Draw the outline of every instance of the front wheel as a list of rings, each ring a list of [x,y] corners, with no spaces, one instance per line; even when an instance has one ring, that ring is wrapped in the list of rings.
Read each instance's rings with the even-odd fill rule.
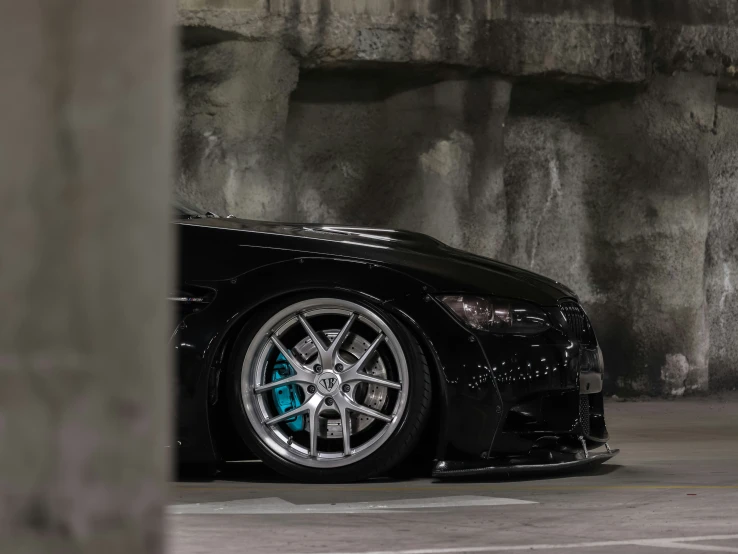
[[[389,470],[405,458],[417,442],[428,415],[431,389],[429,370],[421,348],[400,322],[380,308],[348,298],[304,297],[284,302],[252,321],[239,338],[240,348],[231,365],[230,408],[242,438],[259,457],[274,469],[297,480],[315,482],[339,482],[363,480]]]

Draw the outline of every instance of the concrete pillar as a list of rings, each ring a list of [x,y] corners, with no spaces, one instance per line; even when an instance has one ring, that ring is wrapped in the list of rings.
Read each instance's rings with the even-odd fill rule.
[[[180,117],[180,158],[181,170],[177,185],[177,193],[196,205],[222,215],[231,214],[241,217],[264,220],[283,220],[293,218],[295,210],[295,199],[290,185],[284,141],[290,94],[298,81],[298,62],[279,44],[268,42],[227,41],[188,49],[184,54],[182,91],[184,103]]]
[[[387,101],[387,127],[392,134],[404,134],[402,145],[405,156],[413,161],[413,171],[401,185],[405,190],[401,203],[402,209],[396,212],[392,224],[426,233],[451,245],[489,256],[496,256],[502,248],[507,220],[507,210],[503,179],[504,157],[504,121],[508,110],[511,86],[508,81],[496,77],[442,82],[403,93]]]
[[[375,174],[393,141],[388,137],[382,101],[362,101],[366,94],[372,100],[372,86],[379,84],[379,78],[370,83],[352,75],[308,73],[300,81],[290,103],[287,131],[292,186],[297,200],[297,220],[320,223],[337,223],[353,225],[387,225],[386,216],[393,211],[392,203],[387,202],[387,183]],[[386,207],[382,212],[376,207],[382,204]]]
[[[406,183],[396,183],[399,190],[406,189],[398,204],[402,208],[395,212],[391,225],[425,233],[455,247],[463,247],[465,240],[465,217],[470,197],[469,190],[474,154],[474,142],[464,123],[464,101],[469,82],[465,80],[452,80],[403,92],[388,100],[386,105],[388,128],[398,135],[404,134],[404,140],[398,141],[406,158],[409,171],[405,177]]]
[[[603,154],[588,136],[589,130],[581,123],[586,110],[574,91],[568,91],[566,103],[557,98],[546,97],[540,86],[516,84],[513,90],[513,106],[505,123],[505,184],[508,228],[500,258],[512,264],[538,272],[562,282],[575,290],[585,306],[598,299],[599,292],[593,287],[587,256],[587,247],[593,232],[590,220],[588,201],[597,194],[583,177],[589,167],[598,165]]]
[[[466,92],[464,104],[464,120],[473,142],[474,147],[469,186],[469,201],[464,216],[464,248],[472,252],[498,259],[504,247],[505,235],[508,224],[508,204],[504,181],[505,153],[504,141],[506,120],[510,103],[511,83],[506,80],[497,78],[473,79],[469,82]]]
[[[0,553],[102,552],[111,554],[162,552],[162,506],[165,500],[169,461],[165,446],[169,441],[170,383],[165,347],[170,329],[166,296],[170,286],[170,238],[168,205],[171,174],[174,36],[171,24],[174,9],[169,2],[98,0],[5,3],[0,23],[0,65],[4,79],[0,91],[0,348]]]
[[[508,107],[510,84],[505,80],[494,78],[445,81],[429,85],[427,74],[408,72],[399,73],[388,69],[342,74],[316,73],[301,80],[290,107],[288,131],[292,179],[297,194],[299,220],[396,227],[426,233],[452,245],[495,256],[502,244],[505,231],[506,209],[503,181],[503,123]]]
[[[653,78],[645,91],[636,93],[631,97],[599,104],[587,112],[586,122],[590,140],[600,148],[597,163],[581,164],[581,175],[590,188],[588,207],[592,226],[597,232],[590,239],[586,253],[597,298],[590,304],[603,346],[611,387],[634,392],[678,395],[690,390],[707,388],[708,338],[706,315],[704,264],[709,215],[709,139],[714,124],[716,79],[695,74],[678,73],[672,76],[660,75]]]
[[[738,142],[738,94],[734,92],[719,94],[716,107],[715,134],[711,137],[710,174],[710,221],[705,269],[710,332],[709,373],[710,389],[717,391],[735,389],[738,385],[738,153],[736,149]]]

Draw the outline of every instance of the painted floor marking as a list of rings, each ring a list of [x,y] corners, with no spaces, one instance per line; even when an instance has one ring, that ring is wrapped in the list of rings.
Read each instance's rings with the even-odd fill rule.
[[[706,552],[738,552],[738,547],[703,544],[693,544],[699,541],[718,541],[738,539],[738,535],[706,535],[699,537],[675,537],[656,539],[636,539],[616,541],[605,541],[558,544],[518,544],[506,546],[472,546],[449,548],[421,548],[410,550],[376,550],[368,552],[353,551],[349,552],[322,552],[313,554],[471,554],[479,552],[513,552],[521,550],[567,550],[577,548],[600,548],[610,546],[649,546],[657,548],[670,548],[676,550],[696,550]]]
[[[381,500],[369,502],[359,502],[316,504],[295,504],[277,497],[253,499],[244,499],[220,502],[208,502],[170,505],[167,512],[172,515],[196,514],[200,515],[223,514],[320,514],[348,514],[438,508],[494,506],[532,504],[537,502],[507,498],[501,498],[482,496],[450,496],[444,497],[391,500]]]
[[[738,547],[694,544],[699,541],[733,540],[738,539],[738,535],[711,535],[709,536],[675,537],[669,538],[641,539],[558,544],[532,544],[524,545],[465,547],[417,549],[359,552],[361,551],[341,552],[325,552],[313,554],[463,554],[522,551],[554,550],[594,548],[618,546],[637,546],[661,548],[668,548],[676,550],[691,550],[709,552],[723,552],[738,553]]]
[[[685,550],[692,550],[710,552],[723,552],[738,553],[738,548],[732,547],[727,547],[712,545],[705,545],[690,543],[681,543],[677,541],[665,540],[663,541],[656,541],[646,542],[643,546]]]

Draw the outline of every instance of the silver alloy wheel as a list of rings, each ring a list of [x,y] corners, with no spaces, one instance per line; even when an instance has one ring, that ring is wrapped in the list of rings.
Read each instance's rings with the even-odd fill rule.
[[[317,298],[296,303],[282,310],[267,321],[257,333],[245,356],[241,373],[241,397],[252,428],[264,444],[276,455],[305,467],[324,468],[346,466],[367,457],[383,445],[395,431],[407,404],[409,384],[407,362],[399,341],[393,332],[379,316],[364,306],[347,300],[330,298]],[[298,385],[302,391],[302,403],[292,410],[278,414],[267,393],[286,385]],[[319,447],[320,425],[321,419],[336,420],[340,425],[340,439],[322,439],[324,444],[337,443],[336,447],[321,451]],[[281,353],[293,369],[294,375],[275,381],[271,381],[272,361],[277,353]],[[373,394],[386,399],[382,411],[365,405],[364,398],[356,391],[366,391],[368,386],[374,387]],[[307,432],[292,432],[284,424],[297,415],[307,416]],[[352,444],[359,434],[352,425],[352,415],[374,420],[374,424],[362,427],[360,444]],[[342,317],[342,328],[321,328],[316,324],[323,316]],[[306,339],[314,345],[311,359],[302,357]],[[378,367],[382,368],[381,376],[373,375],[366,370]],[[386,367],[392,367],[392,376],[387,378]],[[349,350],[342,348],[348,341],[353,347]],[[289,335],[292,339],[287,345],[282,341]]]

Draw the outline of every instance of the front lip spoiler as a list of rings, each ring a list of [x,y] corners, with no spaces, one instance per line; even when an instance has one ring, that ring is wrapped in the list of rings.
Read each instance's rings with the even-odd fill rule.
[[[446,479],[493,476],[491,477],[503,477],[549,475],[580,471],[596,467],[609,460],[619,453],[619,449],[613,449],[608,452],[596,454],[590,454],[586,457],[566,461],[547,463],[531,463],[529,458],[521,463],[517,463],[513,460],[489,460],[485,465],[478,462],[438,461],[432,473],[433,478]]]

